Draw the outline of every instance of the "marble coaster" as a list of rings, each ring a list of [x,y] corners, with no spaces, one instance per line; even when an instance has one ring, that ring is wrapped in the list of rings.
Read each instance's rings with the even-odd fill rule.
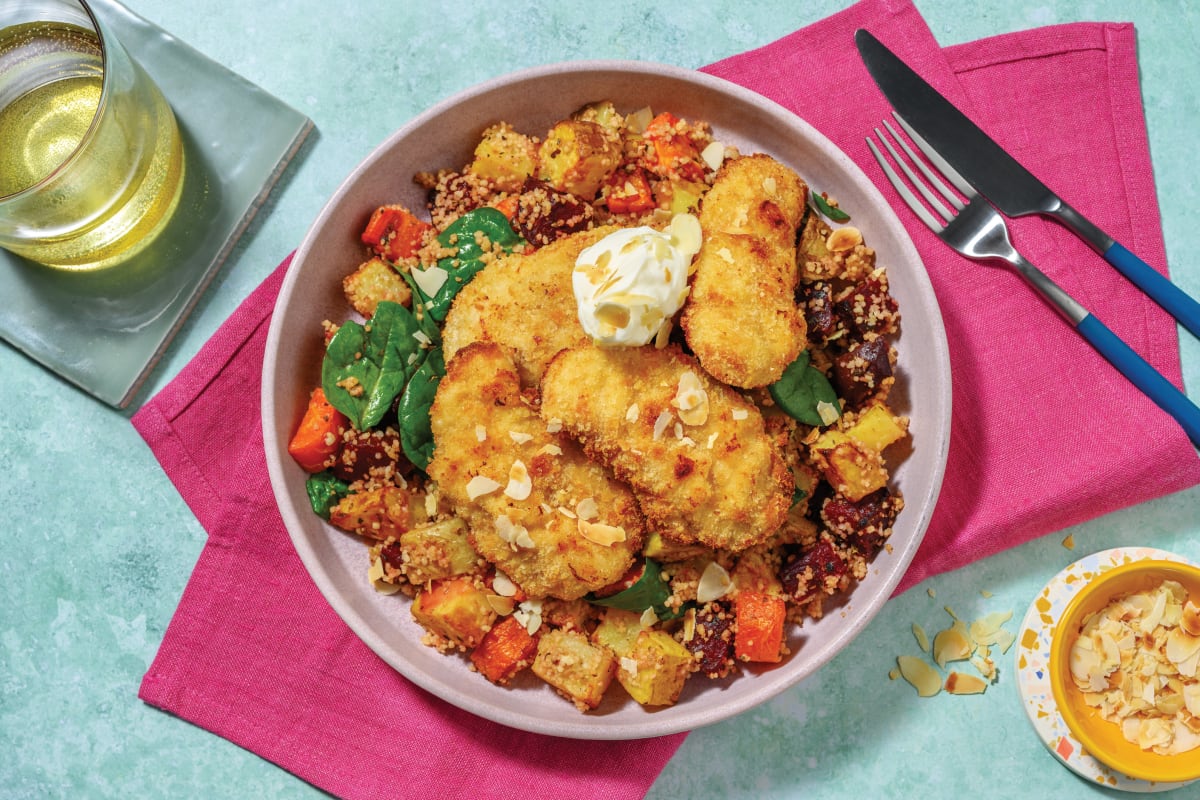
[[[151,245],[122,264],[90,274],[48,269],[0,249],[0,338],[71,383],[109,405],[122,408],[128,405],[314,126],[310,119],[113,0],[92,0],[93,9],[157,83],[173,107],[184,137],[186,169],[182,200],[169,225]]]

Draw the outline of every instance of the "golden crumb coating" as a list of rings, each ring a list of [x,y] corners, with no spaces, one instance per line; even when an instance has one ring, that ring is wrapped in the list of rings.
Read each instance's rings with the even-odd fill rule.
[[[704,240],[695,262],[691,291],[680,320],[689,346],[707,371],[722,382],[742,388],[762,387],[775,381],[806,345],[806,328],[803,315],[797,308],[794,295],[798,277],[795,247],[796,232],[804,212],[807,188],[801,178],[791,169],[761,153],[724,163],[702,205],[700,219]]]
[[[578,321],[571,275],[579,252],[617,228],[605,227],[570,235],[529,254],[508,256],[484,268],[458,294],[446,318],[442,334],[443,348],[448,362],[459,349],[474,341],[496,342],[512,350],[524,386],[536,386],[546,365],[559,350],[591,341]]]
[[[571,600],[616,581],[627,571],[644,541],[644,520],[628,487],[613,478],[606,469],[590,460],[565,433],[552,432],[522,396],[514,360],[503,347],[489,343],[474,343],[460,350],[447,364],[447,376],[440,382],[430,416],[436,451],[427,471],[460,518],[467,522],[470,540],[477,552],[513,580],[531,597],[554,597]],[[614,534],[620,529],[624,538],[611,544],[598,544],[594,537]]]
[[[651,529],[679,543],[699,543],[719,549],[738,550],[763,542],[781,526],[787,515],[794,486],[776,442],[765,432],[763,418],[755,405],[737,392],[711,379],[696,361],[675,347],[605,348],[588,345],[561,352],[549,365],[542,381],[542,418],[559,421],[582,443],[587,454],[610,466],[617,477],[630,483]]]

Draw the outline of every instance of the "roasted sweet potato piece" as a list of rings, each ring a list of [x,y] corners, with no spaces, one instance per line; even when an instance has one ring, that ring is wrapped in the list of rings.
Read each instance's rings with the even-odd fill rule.
[[[522,670],[532,664],[538,648],[538,638],[532,634],[513,616],[503,618],[486,633],[478,646],[472,651],[470,659],[478,671],[494,684],[505,685]]]

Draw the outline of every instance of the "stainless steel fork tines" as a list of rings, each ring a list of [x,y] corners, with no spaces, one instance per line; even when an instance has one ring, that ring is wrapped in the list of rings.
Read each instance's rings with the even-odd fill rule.
[[[1138,388],[1178,421],[1193,443],[1200,445],[1200,410],[1176,387],[1143,359],[1076,300],[1018,252],[1012,243],[1003,217],[915,131],[897,113],[892,115],[922,155],[917,153],[886,119],[882,122],[887,134],[875,127],[874,133],[892,158],[885,157],[871,137],[867,137],[867,145],[894,188],[911,210],[943,241],[962,255],[981,262],[999,261],[1014,269],[1058,311],[1099,352]],[[953,185],[958,194],[947,185],[943,177]],[[892,161],[898,166],[904,177],[892,166]]]

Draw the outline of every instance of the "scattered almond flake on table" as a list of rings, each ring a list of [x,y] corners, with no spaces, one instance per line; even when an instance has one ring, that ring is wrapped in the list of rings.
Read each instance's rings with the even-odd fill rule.
[[[1074,550],[1074,542],[1073,535],[1069,534],[1062,540],[1062,546],[1069,550]]]
[[[1016,635],[1004,627],[1013,616],[1011,611],[989,613],[968,623],[958,617],[949,605],[943,608],[951,618],[951,625],[939,631],[931,642],[922,625],[912,623],[912,633],[920,649],[932,660],[933,664],[918,656],[905,655],[897,657],[898,671],[894,669],[889,673],[890,680],[902,676],[917,689],[919,696],[926,697],[939,693],[943,689],[950,695],[983,694],[988,686],[998,681],[999,674],[992,656],[992,648],[999,648],[1003,654],[1015,643]],[[943,683],[940,670],[945,670],[948,663],[969,662],[979,674],[977,675],[951,670]],[[935,592],[928,588],[931,598]]]

